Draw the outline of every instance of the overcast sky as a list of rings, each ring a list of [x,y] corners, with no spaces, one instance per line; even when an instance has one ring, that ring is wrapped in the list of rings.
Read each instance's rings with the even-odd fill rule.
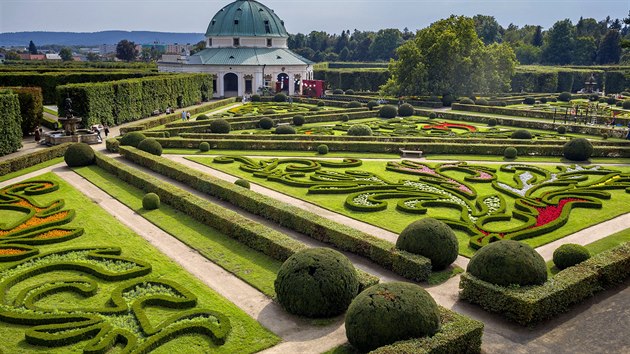
[[[313,30],[322,30],[331,33],[338,33],[345,29],[374,30],[385,28],[408,28],[413,31],[425,27],[435,21],[453,14],[472,16],[476,14],[493,15],[504,28],[511,23],[521,26],[527,24],[537,24],[547,28],[560,19],[569,18],[575,22],[582,16],[600,20],[608,16],[621,19],[627,16],[630,8],[630,0],[446,0],[440,1],[422,0],[262,0],[264,4],[274,10],[284,22],[289,33],[307,33]],[[90,32],[106,30],[141,30],[171,32],[205,32],[209,21],[218,10],[232,1],[202,0],[0,0],[0,32],[35,31],[57,31]]]

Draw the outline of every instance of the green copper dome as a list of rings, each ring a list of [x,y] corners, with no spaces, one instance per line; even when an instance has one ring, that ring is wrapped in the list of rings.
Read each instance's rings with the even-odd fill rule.
[[[284,22],[270,9],[264,5],[254,0],[239,0],[225,6],[215,14],[208,27],[206,37],[215,36],[246,37],[287,37],[289,36],[284,26]]]

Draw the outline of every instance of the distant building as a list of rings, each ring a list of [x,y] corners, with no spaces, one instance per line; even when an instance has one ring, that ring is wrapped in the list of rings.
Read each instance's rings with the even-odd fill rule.
[[[227,5],[217,12],[210,22],[206,32],[206,49],[191,56],[171,55],[164,55],[158,63],[158,71],[163,72],[198,72],[214,74],[214,97],[234,97],[256,92],[261,88],[269,88],[273,91],[282,91],[291,95],[302,92],[302,80],[312,79],[313,73],[312,62],[294,53],[288,49],[287,41],[289,36],[284,26],[284,22],[270,9],[256,0],[239,0]]]
[[[183,44],[173,43],[175,44],[170,44],[166,45],[166,48],[165,53],[168,54],[172,54],[189,55],[194,46],[189,43],[187,44]]]
[[[34,54],[24,53],[20,53],[18,54],[21,60],[46,60],[46,55],[44,54]]]
[[[56,53],[51,53],[49,54],[45,54],[45,56],[46,60],[55,61],[61,61],[62,59],[60,55]]]
[[[103,44],[99,46],[99,54],[104,55],[115,53],[117,45],[115,44]]]

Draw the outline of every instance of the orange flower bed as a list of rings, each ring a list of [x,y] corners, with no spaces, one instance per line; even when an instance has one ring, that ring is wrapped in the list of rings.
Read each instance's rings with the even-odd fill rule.
[[[34,209],[37,212],[39,212],[43,210],[44,209],[40,208],[37,207],[25,200],[20,200],[19,202],[15,203],[12,204],[12,205],[25,207]]]
[[[30,219],[14,228],[10,230],[0,230],[0,236],[4,236],[8,234],[28,228],[33,227],[52,222],[61,220],[67,217],[69,211],[63,211],[58,213],[48,216],[42,218],[36,216]]]
[[[66,230],[51,230],[37,236],[36,239],[44,239],[57,238],[65,236],[70,234],[73,232]]]
[[[8,248],[10,249],[0,249],[0,256],[17,255],[25,252],[24,250],[16,249],[12,249]]]

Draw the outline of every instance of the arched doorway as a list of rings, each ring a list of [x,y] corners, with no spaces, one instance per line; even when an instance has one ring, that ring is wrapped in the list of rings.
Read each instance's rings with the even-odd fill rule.
[[[227,97],[234,97],[238,96],[238,77],[236,74],[232,73],[228,73],[224,75],[224,96]]]
[[[283,91],[288,92],[289,92],[289,78],[288,74],[284,73],[280,73],[277,77],[277,82],[276,91],[279,92]]]

